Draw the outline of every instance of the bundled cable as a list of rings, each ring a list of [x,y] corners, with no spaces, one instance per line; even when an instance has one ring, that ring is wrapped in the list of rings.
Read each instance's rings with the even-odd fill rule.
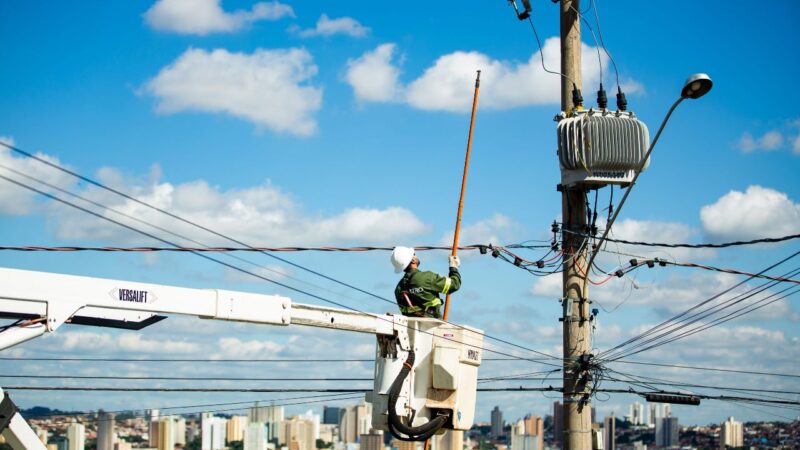
[[[413,367],[415,359],[415,354],[413,350],[409,350],[408,356],[401,370],[390,387],[389,396],[389,427],[391,434],[399,440],[408,441],[425,441],[435,434],[449,419],[449,415],[440,415],[427,423],[417,427],[414,427],[404,424],[397,414],[396,409],[402,387],[406,378],[410,373]]]

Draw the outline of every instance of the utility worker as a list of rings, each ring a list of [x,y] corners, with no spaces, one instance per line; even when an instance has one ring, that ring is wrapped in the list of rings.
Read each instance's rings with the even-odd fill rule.
[[[441,318],[440,308],[442,301],[438,294],[446,294],[457,291],[461,285],[461,277],[458,270],[460,263],[458,256],[449,256],[449,276],[442,276],[430,271],[418,271],[420,261],[413,248],[405,247],[395,247],[390,257],[396,273],[405,272],[405,274],[398,284],[395,290],[396,301],[403,315],[414,317],[426,317]]]

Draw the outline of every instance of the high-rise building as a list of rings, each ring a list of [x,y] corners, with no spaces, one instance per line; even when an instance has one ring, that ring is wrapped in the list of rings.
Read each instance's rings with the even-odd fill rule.
[[[156,409],[146,410],[146,415],[148,419],[148,424],[149,428],[148,433],[148,441],[149,447],[154,448],[158,447],[158,430],[159,410]]]
[[[679,432],[678,417],[663,417],[656,420],[655,429],[655,445],[658,446],[664,447],[679,446]]]
[[[724,450],[727,447],[739,447],[744,446],[743,439],[743,423],[735,421],[733,417],[729,417],[721,426],[720,439],[720,449]]]
[[[340,441],[346,444],[352,443],[356,443],[361,434],[367,434],[372,427],[372,404],[362,400],[359,404],[344,408],[339,424],[339,437]]]
[[[244,436],[245,430],[249,422],[248,416],[233,416],[228,419],[226,433],[228,442],[240,441],[244,441]]]
[[[663,417],[671,417],[671,405],[666,403],[662,405],[663,407]]]
[[[113,446],[115,438],[115,434],[114,430],[115,426],[115,414],[106,412],[100,409],[98,412],[97,441],[97,450],[113,450]]]
[[[564,426],[564,419],[563,406],[561,402],[555,401],[553,409],[553,440],[557,445],[563,442]]]
[[[341,408],[335,407],[323,406],[323,414],[322,423],[325,424],[335,424],[335,425],[339,423],[340,416],[340,412]]]
[[[644,405],[637,401],[631,404],[629,408],[630,423],[634,425],[645,425],[644,410]]]
[[[46,446],[48,441],[48,432],[46,428],[31,427],[35,432],[40,441]]]
[[[320,422],[321,418],[318,414],[314,414],[312,410],[308,410],[307,412],[299,416],[302,419],[307,421],[311,423],[312,430],[311,433],[315,441],[319,439],[320,433]],[[371,416],[370,418],[370,427],[371,425]]]
[[[250,422],[264,423],[267,426],[268,440],[270,442],[277,440],[279,432],[280,424],[284,419],[284,411],[283,406],[259,406],[257,402],[254,407],[250,408],[248,416]]]
[[[203,416],[201,422],[201,450],[223,450],[225,447],[227,436],[226,437],[227,426],[226,419],[218,417],[213,417]]]
[[[186,421],[183,417],[177,416],[172,416],[174,423],[173,432],[173,438],[175,445],[182,446],[186,445],[187,430]]]
[[[534,437],[537,441],[536,450],[542,450],[544,447],[544,421],[540,416],[534,415],[529,415],[524,418],[524,427],[525,435]]]
[[[528,416],[511,425],[511,448],[514,450],[544,450],[543,431],[543,421],[537,416]]]
[[[85,444],[85,425],[75,422],[68,425],[67,432],[68,450],[84,450]]]
[[[604,450],[615,450],[616,440],[616,429],[615,431],[616,419],[613,414],[605,418],[604,419],[603,428],[604,446]]]
[[[249,423],[245,429],[244,435],[243,450],[267,450],[267,434],[266,425],[256,422],[254,423]]]
[[[502,412],[497,405],[491,412],[491,437],[494,439],[499,439],[504,433],[504,424]]]
[[[158,421],[158,445],[157,450],[174,450],[175,446],[175,420],[170,416],[161,416]]]
[[[384,450],[384,437],[381,431],[370,430],[370,433],[360,435],[360,450]]]
[[[657,417],[657,410],[658,404],[653,403],[649,403],[649,412],[647,422],[648,427],[652,428],[655,426],[655,422]]]
[[[313,423],[298,416],[286,420],[282,421],[280,425],[279,436],[279,442],[289,447],[289,449],[296,448],[296,450],[316,450],[316,440],[313,435]]]
[[[338,425],[334,424],[324,424],[324,423],[320,425],[320,430],[319,439],[327,443],[335,443],[338,438]]]

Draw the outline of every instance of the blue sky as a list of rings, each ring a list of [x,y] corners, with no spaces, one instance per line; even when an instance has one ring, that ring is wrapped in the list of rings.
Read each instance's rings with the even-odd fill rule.
[[[26,150],[43,153],[76,170],[255,245],[444,244],[453,230],[475,69],[484,70],[464,214],[462,242],[506,244],[549,237],[549,224],[561,215],[553,117],[558,111],[558,77],[542,73],[530,27],[517,21],[506,1],[397,3],[351,2],[324,4],[204,0],[183,9],[183,2],[5,2],[0,5],[0,94],[0,137]],[[793,234],[800,230],[800,116],[791,108],[800,100],[794,86],[800,7],[789,0],[764,5],[742,2],[598,2],[603,35],[628,94],[629,106],[654,132],[688,74],[703,71],[715,80],[714,90],[701,100],[684,102],[675,113],[613,232],[616,237],[652,241],[721,241]],[[174,318],[138,335],[73,326],[3,353],[15,355],[126,355],[132,357],[219,355],[312,357],[332,351],[370,357],[372,338],[303,330],[205,323],[198,329],[196,319]],[[491,257],[464,256],[464,290],[454,296],[452,319],[526,346],[560,354],[558,277],[537,278]],[[790,297],[752,315],[633,358],[639,360],[795,372],[800,352],[797,300]],[[601,313],[595,346],[602,350],[732,284],[740,279],[678,267],[638,271],[637,290],[626,280],[615,281],[592,295],[608,309],[627,298],[612,314]],[[192,255],[51,254],[2,252],[1,266],[201,287],[287,293],[268,284],[245,280]],[[150,245],[155,243],[0,183],[1,245]],[[384,254],[288,254],[289,259],[390,298],[396,278]],[[22,406],[45,405],[76,409],[114,409],[193,403],[193,396],[50,395],[16,392],[15,397]],[[730,250],[661,252],[647,254],[755,272],[798,249],[795,243]],[[0,162],[213,245],[219,242],[3,151]],[[798,390],[798,383],[771,377],[737,376],[619,366],[619,370],[684,381],[702,379],[722,385]],[[485,420],[496,403],[512,418],[531,412],[545,415],[552,400],[535,393],[521,403],[517,396],[497,394],[480,397],[476,418]],[[776,417],[725,403],[708,402],[699,408],[673,408],[683,423],[721,422],[728,414],[751,420]],[[546,0],[535,0],[533,17],[551,69],[557,69],[558,7]],[[338,292],[330,298],[367,311],[384,312],[387,306],[268,259],[247,256],[258,263]],[[599,76],[595,42],[584,27],[584,99],[592,106]],[[18,362],[4,365],[13,373],[103,373],[123,367],[61,365],[57,367]],[[149,366],[124,368],[131,372],[226,373],[227,368]],[[598,404],[599,414],[624,414],[634,397],[616,396]],[[446,252],[422,254],[423,268],[446,271]],[[486,363],[483,375],[541,370],[541,366],[502,367]],[[281,373],[333,372],[330,367],[281,367]],[[616,83],[603,55],[603,80],[611,98]],[[241,374],[263,373],[264,367],[241,366]],[[615,266],[616,259],[604,255],[603,266]],[[370,367],[347,368],[369,376]],[[601,205],[609,201],[607,188],[600,193]],[[791,418],[792,411],[767,410]],[[293,301],[315,303],[292,293]]]

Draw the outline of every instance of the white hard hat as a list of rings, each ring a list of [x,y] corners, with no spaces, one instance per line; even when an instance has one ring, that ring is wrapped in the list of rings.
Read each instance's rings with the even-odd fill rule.
[[[415,252],[413,248],[407,247],[398,246],[392,251],[391,260],[395,270],[395,273],[399,273],[404,271],[406,267],[410,264],[414,256]]]

